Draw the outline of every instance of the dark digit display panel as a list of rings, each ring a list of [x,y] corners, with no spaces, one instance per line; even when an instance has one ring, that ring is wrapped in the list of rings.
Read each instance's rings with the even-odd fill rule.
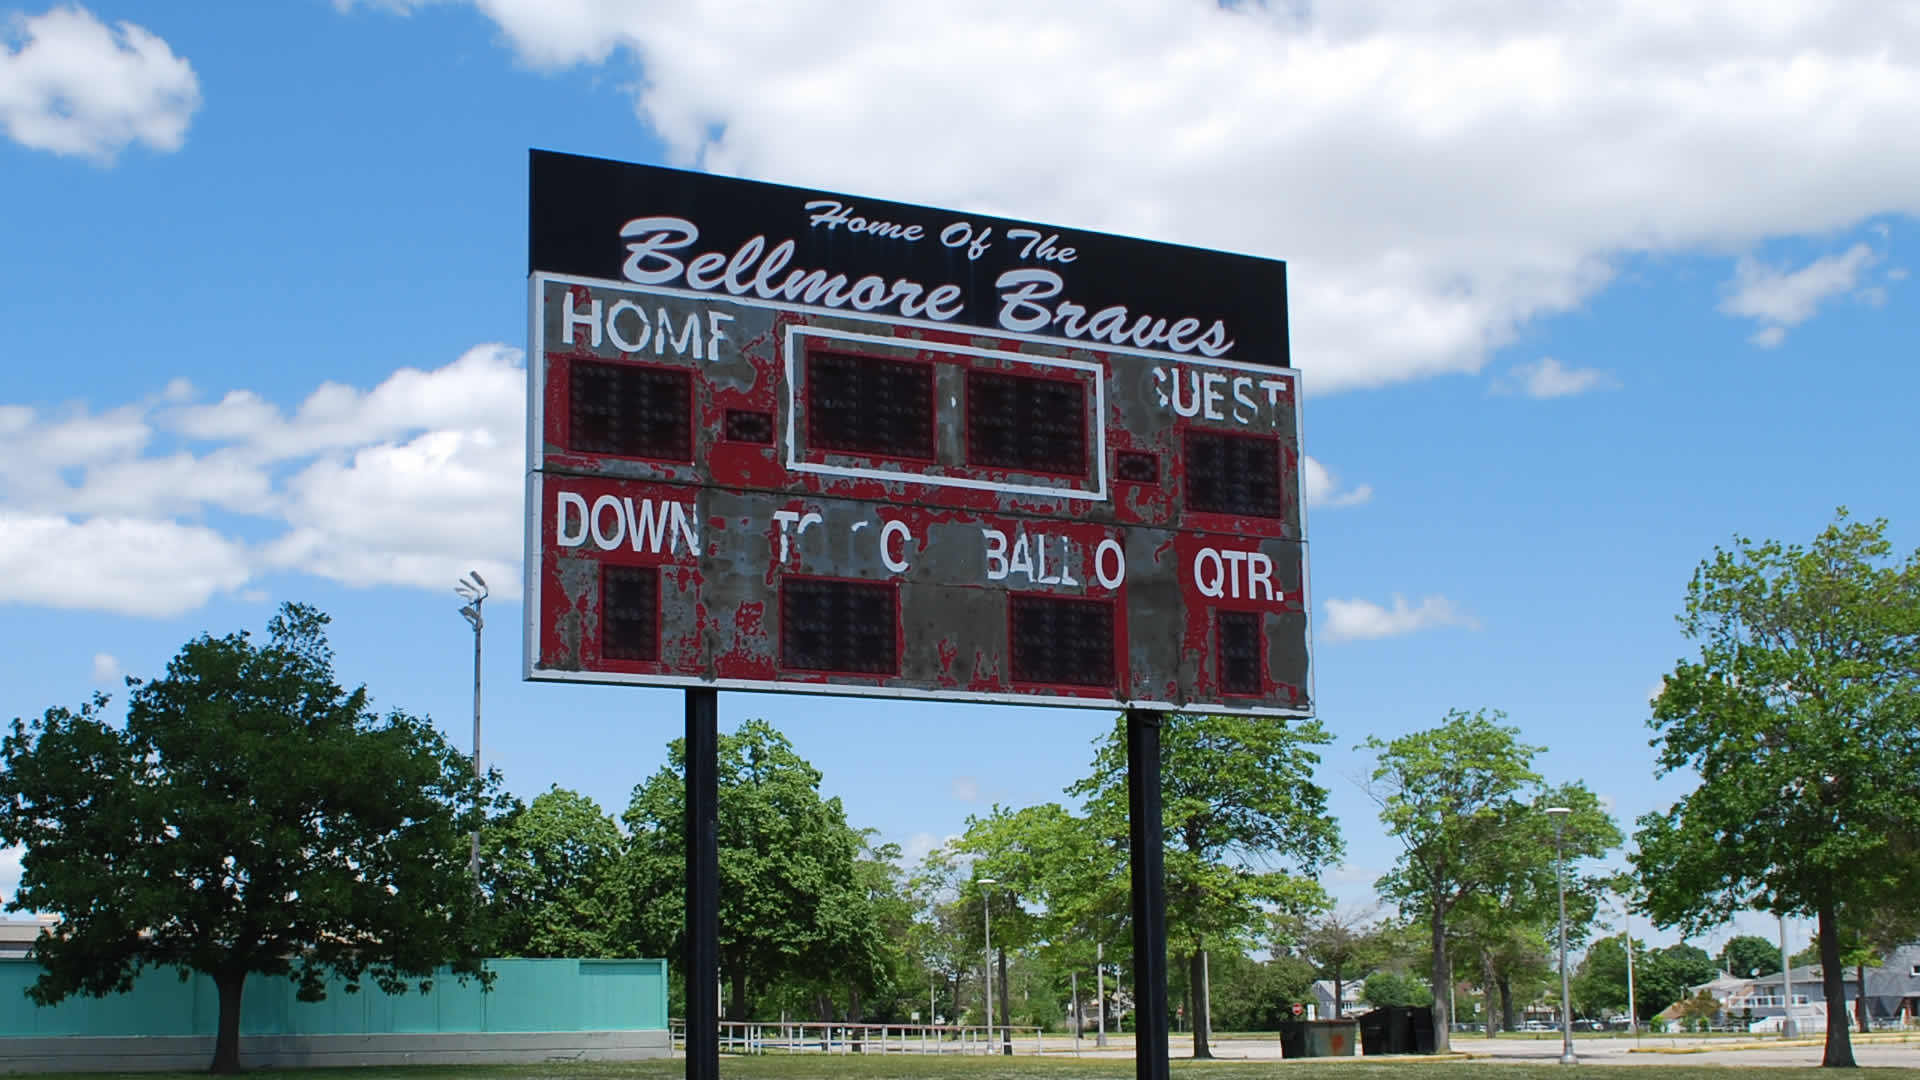
[[[685,370],[577,360],[571,365],[568,449],[578,453],[692,461],[691,373]]]
[[[601,649],[604,660],[655,661],[659,658],[658,626],[659,576],[657,568],[604,565],[601,578]]]
[[[891,676],[897,672],[897,631],[899,620],[896,589],[890,584],[826,579],[787,578],[781,585],[780,605],[781,664],[789,669]]]
[[[1085,388],[1080,382],[1009,374],[1003,372],[972,370],[966,376],[968,457],[970,464],[1079,476],[1085,472],[1087,428]]]
[[[1017,682],[1109,687],[1115,685],[1115,642],[1114,605],[1110,601],[1015,593],[1009,595],[1012,678]]]
[[[1284,517],[1280,446],[1278,439],[1189,430],[1184,439],[1185,452],[1186,510],[1274,518]]]
[[[805,374],[808,445],[815,449],[931,460],[935,457],[935,415],[931,366],[913,361],[825,350],[808,350]]]
[[[1217,646],[1216,650],[1219,688],[1222,693],[1256,695],[1262,691],[1262,654],[1264,647],[1260,614],[1256,612],[1223,611],[1216,613],[1217,627]]]

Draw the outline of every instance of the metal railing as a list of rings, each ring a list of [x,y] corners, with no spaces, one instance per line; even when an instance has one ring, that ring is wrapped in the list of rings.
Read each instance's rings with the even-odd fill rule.
[[[720,1052],[731,1054],[803,1053],[850,1054],[858,1053],[991,1055],[1004,1053],[1009,1045],[1015,1054],[1046,1054],[1042,1027],[994,1027],[990,1030],[982,1025],[880,1024],[722,1021],[718,1021]],[[673,1050],[677,1054],[685,1051],[686,1028],[683,1017],[668,1020]]]

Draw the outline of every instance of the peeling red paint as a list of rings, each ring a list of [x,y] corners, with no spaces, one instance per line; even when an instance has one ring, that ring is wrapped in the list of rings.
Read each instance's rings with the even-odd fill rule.
[[[1153,411],[1143,361],[1114,351],[1001,339],[978,331],[895,326],[867,319],[780,312],[733,320],[731,335],[708,356],[655,345],[633,355],[579,331],[572,346],[547,333],[536,466],[542,473],[536,657],[554,670],[599,670],[621,675],[931,690],[1111,701],[1205,702],[1218,693],[1211,657],[1213,612],[1260,609],[1280,661],[1290,639],[1305,642],[1297,444],[1291,385],[1274,402],[1284,515],[1213,514],[1184,510],[1188,481],[1179,450],[1187,430],[1223,430],[1218,421]],[[935,461],[809,449],[805,435],[806,387],[785,390],[788,331],[823,328],[901,342],[891,353],[927,366],[940,422]],[[902,582],[895,655],[920,667],[895,679],[783,669],[778,654],[778,587],[795,573]],[[1034,372],[1085,387],[1088,408],[1098,381],[1105,407],[1089,421],[1082,471],[1028,473],[967,463],[965,372],[975,370]],[[664,461],[569,452],[570,372],[582,360],[692,369],[693,446],[688,461]],[[1002,597],[1009,588],[1111,600],[1116,606],[1112,687],[1014,684]],[[606,661],[598,655],[598,591],[580,585],[601,565],[661,566],[660,660]],[[589,507],[605,496],[635,510],[606,511],[600,522],[677,502],[698,534],[703,554],[653,545],[655,518],[642,523],[649,540],[636,551],[631,531],[610,551],[592,539],[564,549],[558,542],[555,499],[564,490]],[[1244,571],[1255,556],[1272,561],[1271,581],[1288,581],[1280,599],[1201,594],[1193,567],[1204,549]],[[1025,543],[1046,565],[990,581],[983,571],[987,529]],[[1305,707],[1304,680],[1263,664],[1262,704]],[[772,443],[726,439],[728,410],[760,412],[775,418]],[[1110,589],[1098,581],[1093,560],[1102,542],[1116,543],[1127,558],[1126,582]],[[1115,475],[1116,455],[1136,452],[1155,458],[1153,481],[1122,480]],[[553,286],[580,310],[628,296],[616,289]],[[1105,488],[1103,497],[928,484],[922,478],[1029,488]],[[648,298],[643,306],[676,319],[726,302]],[[1098,365],[1099,372],[1034,364],[1041,357]],[[792,514],[783,531],[773,514]]]

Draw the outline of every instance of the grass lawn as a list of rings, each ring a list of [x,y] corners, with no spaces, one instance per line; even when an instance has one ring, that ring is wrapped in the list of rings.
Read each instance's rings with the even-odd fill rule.
[[[920,1058],[909,1055],[796,1056],[722,1057],[721,1076],[746,1080],[902,1080],[1129,1080],[1135,1075],[1131,1059],[1070,1059]],[[1348,1059],[1326,1062],[1195,1062],[1175,1059],[1170,1070],[1175,1080],[1240,1080],[1267,1076],[1280,1080],[1528,1080],[1564,1079],[1571,1074],[1559,1064],[1403,1059],[1370,1061]],[[681,1080],[685,1062],[678,1059],[627,1063],[555,1063],[521,1066],[455,1066],[265,1071],[275,1078],[298,1077],[302,1080]],[[1722,1080],[1756,1071],[1752,1069],[1664,1063],[1608,1068],[1620,1080]],[[1769,1080],[1810,1080],[1835,1074],[1818,1068],[1769,1068],[1757,1070]],[[1875,1069],[1872,1076],[1920,1080],[1920,1069]],[[151,1080],[168,1074],[119,1074],[115,1080]]]

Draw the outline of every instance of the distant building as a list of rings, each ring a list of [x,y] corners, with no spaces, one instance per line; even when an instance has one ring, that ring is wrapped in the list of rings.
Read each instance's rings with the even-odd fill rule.
[[[1344,1017],[1367,1011],[1369,1007],[1364,1001],[1364,977],[1343,980],[1340,990],[1342,1005],[1340,1015]],[[1334,982],[1328,978],[1311,983],[1316,1018],[1329,1019],[1335,1017],[1334,1002]]]
[[[51,925],[54,921],[50,916],[37,919],[0,919],[0,959],[23,959],[30,955],[32,947],[42,928]]]
[[[1749,1014],[1755,1022],[1776,1021],[1785,1015],[1790,1003],[1796,1027],[1809,1032],[1824,1029],[1827,1012],[1821,965],[1796,966],[1783,977],[1781,972],[1744,980],[1724,973],[1711,982],[1689,988],[1688,997],[1704,989],[1722,1003],[1723,1022],[1743,1021]],[[1878,965],[1865,968],[1866,1007],[1870,1026],[1906,1026],[1920,1023],[1920,943],[1898,947]],[[1863,991],[1857,968],[1847,967],[1841,973],[1848,1023],[1855,1022],[1856,1004]],[[1785,999],[1786,984],[1792,985],[1792,1003]]]

